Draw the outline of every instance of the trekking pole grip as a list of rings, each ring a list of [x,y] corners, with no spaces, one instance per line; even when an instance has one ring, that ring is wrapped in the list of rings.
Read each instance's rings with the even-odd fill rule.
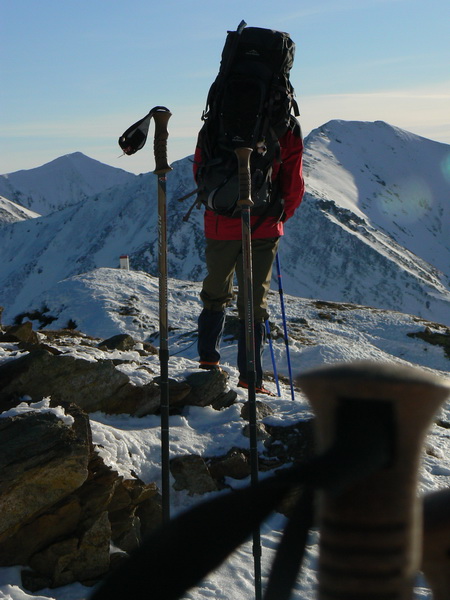
[[[168,164],[167,153],[168,127],[168,122],[172,114],[166,107],[160,106],[156,106],[151,112],[155,122],[154,146],[155,166],[154,173],[158,175],[164,174],[172,170],[172,167]]]
[[[250,157],[252,152],[252,148],[240,147],[235,149],[238,161],[238,170],[239,192],[239,198],[237,205],[241,207],[247,206],[250,207],[254,204],[251,198],[251,184],[250,161]]]
[[[448,600],[450,596],[450,488],[441,490],[426,494],[423,499],[424,532],[423,543],[422,570],[432,591],[434,600]]]
[[[321,491],[319,522],[320,534],[318,579],[319,583],[319,600],[346,600],[350,597],[365,597],[368,589],[374,597],[404,600],[412,597],[414,577],[420,566],[422,528],[421,505],[417,496],[417,483],[423,440],[435,414],[450,392],[449,382],[415,368],[367,362],[320,368],[300,376],[297,381],[308,397],[315,413],[318,453],[325,451],[337,444],[340,431],[346,444],[353,444],[354,436],[362,438],[362,444],[374,448],[369,453],[376,452],[377,438],[366,436],[357,423],[367,423],[367,432],[375,419],[380,423],[380,431],[388,433],[388,457],[380,467],[365,476],[361,467],[361,478],[337,493],[326,490]],[[354,459],[350,452],[349,469]]]

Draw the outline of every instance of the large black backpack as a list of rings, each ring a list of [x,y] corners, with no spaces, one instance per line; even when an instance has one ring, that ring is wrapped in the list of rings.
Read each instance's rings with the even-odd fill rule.
[[[243,21],[236,31],[228,32],[222,55],[219,73],[209,91],[205,110],[202,117],[204,124],[199,134],[199,143],[201,150],[201,162],[197,170],[198,199],[216,213],[229,216],[239,216],[236,204],[238,199],[238,166],[235,148],[245,146],[253,149],[250,160],[253,203],[252,214],[263,215],[279,200],[279,193],[272,185],[271,177],[273,162],[279,160],[280,150],[278,141],[292,123],[291,110],[298,116],[298,110],[289,76],[294,60],[295,45],[287,33],[261,28],[247,27]]]

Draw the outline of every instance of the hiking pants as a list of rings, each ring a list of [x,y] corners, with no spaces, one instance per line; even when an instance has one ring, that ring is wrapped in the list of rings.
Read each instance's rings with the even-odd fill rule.
[[[204,307],[198,322],[198,349],[200,361],[220,361],[220,344],[225,321],[225,308],[233,300],[233,285],[235,272],[238,283],[237,307],[240,321],[244,324],[245,316],[244,289],[244,279],[241,240],[219,240],[207,239],[205,252],[207,273],[200,296]],[[270,286],[273,262],[278,248],[279,238],[268,238],[266,239],[252,239],[252,246],[253,304],[255,327],[255,362],[257,385],[262,383],[262,372],[261,359],[265,338],[264,322],[268,318],[267,305],[267,296]],[[241,323],[238,345],[238,366],[242,380],[246,380],[246,360],[244,327]]]

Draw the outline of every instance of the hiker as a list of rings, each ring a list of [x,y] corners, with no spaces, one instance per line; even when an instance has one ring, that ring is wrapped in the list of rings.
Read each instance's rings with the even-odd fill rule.
[[[239,218],[216,214],[212,209],[206,208],[204,216],[204,229],[206,240],[205,254],[207,273],[200,296],[204,307],[198,319],[198,349],[201,368],[218,368],[220,359],[220,343],[225,322],[225,308],[233,299],[233,276],[236,271],[239,290],[237,300],[239,320],[238,358],[239,386],[246,387],[246,360],[244,314],[244,287],[242,263],[242,239],[241,222]],[[265,322],[268,317],[267,306],[267,296],[270,286],[272,267],[278,248],[279,238],[283,235],[284,224],[294,213],[300,204],[304,193],[304,184],[302,174],[302,157],[303,145],[300,126],[297,120],[291,115],[291,126],[279,141],[280,147],[280,161],[275,160],[272,173],[273,187],[280,197],[264,216],[252,216],[252,260],[255,331],[256,388],[258,393],[267,393],[263,385],[262,355],[265,341]],[[202,159],[202,141],[200,133],[197,144],[194,161],[194,178]]]
[[[248,388],[244,294],[246,277],[243,261],[241,210],[238,204],[239,196],[238,162],[235,150],[240,147],[251,148],[249,175],[251,182],[251,232],[256,392],[269,393],[263,386],[262,356],[266,335],[265,322],[268,318],[267,301],[273,264],[285,223],[300,205],[304,190],[302,171],[303,142],[299,123],[291,112],[298,116],[298,110],[289,76],[294,57],[295,45],[287,33],[252,27],[242,22],[236,31],[228,32],[218,75],[210,89],[194,156],[194,177],[198,186],[198,201],[205,205],[204,222],[207,272],[200,295],[203,306],[198,322],[198,351],[201,368],[210,369],[220,368],[220,344],[225,322],[225,309],[233,297],[233,279],[236,272],[239,289],[237,299],[239,322],[238,352],[239,386]]]

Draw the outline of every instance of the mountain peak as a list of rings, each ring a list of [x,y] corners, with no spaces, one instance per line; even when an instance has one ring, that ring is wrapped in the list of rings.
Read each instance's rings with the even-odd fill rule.
[[[106,165],[79,152],[75,152],[57,158],[41,166],[28,170],[23,170],[0,176],[0,195],[35,212],[45,215],[61,208],[81,201],[92,195],[98,194],[111,187],[128,183],[135,179],[136,175],[120,169]]]
[[[280,250],[286,294],[329,301],[343,301],[402,311],[432,320],[450,324],[450,248],[446,224],[450,222],[450,207],[447,202],[448,182],[441,167],[449,153],[449,146],[418,137],[381,121],[373,123],[333,120],[311,133],[305,142],[304,167],[307,192],[303,204],[287,224]],[[120,255],[127,253],[133,270],[157,274],[158,237],[157,201],[153,175],[138,176],[127,173],[116,180],[117,170],[92,160],[78,152],[54,163],[20,176],[20,204],[26,197],[33,201],[33,210],[43,213],[35,205],[41,201],[48,210],[50,198],[57,207],[70,207],[33,221],[9,225],[11,236],[0,241],[3,266],[0,272],[0,304],[5,304],[5,314],[15,314],[36,295],[62,279],[100,267],[116,267]],[[198,281],[204,277],[203,211],[193,210],[188,223],[182,220],[190,205],[183,205],[175,200],[194,189],[191,160],[186,158],[176,162],[167,182],[168,269],[171,277],[183,280]]]

